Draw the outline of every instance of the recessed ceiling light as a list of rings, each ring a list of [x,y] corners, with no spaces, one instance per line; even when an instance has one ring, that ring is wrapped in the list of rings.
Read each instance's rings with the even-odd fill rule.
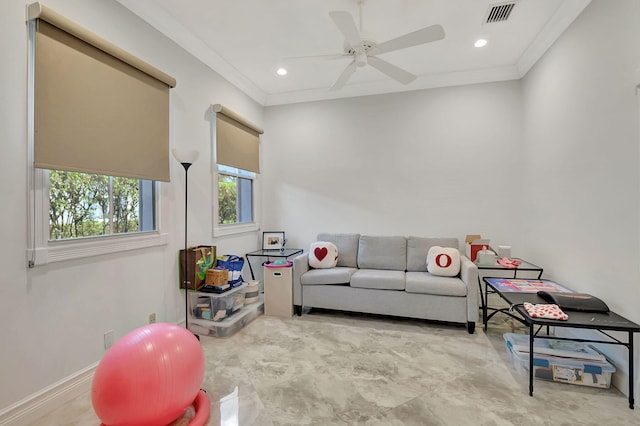
[[[487,40],[485,39],[478,39],[474,44],[474,46],[479,48],[487,45]]]
[[[280,76],[284,76],[289,72],[284,68],[280,68],[275,72]]]

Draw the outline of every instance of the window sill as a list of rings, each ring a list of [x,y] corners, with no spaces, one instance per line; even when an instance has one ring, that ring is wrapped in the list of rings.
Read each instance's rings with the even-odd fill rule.
[[[99,237],[73,241],[53,241],[48,243],[47,247],[41,247],[34,250],[27,250],[27,257],[30,267],[51,263],[116,253],[126,251],[165,245],[168,243],[168,235],[155,232],[150,233],[104,237]]]
[[[255,232],[259,230],[259,224],[254,222],[250,223],[242,224],[224,225],[220,225],[213,228],[213,238],[218,237],[244,233]]]

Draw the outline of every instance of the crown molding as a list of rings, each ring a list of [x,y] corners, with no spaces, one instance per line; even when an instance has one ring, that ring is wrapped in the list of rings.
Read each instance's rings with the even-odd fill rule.
[[[562,3],[554,15],[547,23],[532,43],[525,51],[516,64],[520,76],[524,77],[535,64],[591,2],[591,0],[575,0],[573,1],[566,1]]]
[[[259,104],[264,105],[266,98],[266,94],[221,56],[163,10],[140,0],[115,0],[119,3],[191,54]]]

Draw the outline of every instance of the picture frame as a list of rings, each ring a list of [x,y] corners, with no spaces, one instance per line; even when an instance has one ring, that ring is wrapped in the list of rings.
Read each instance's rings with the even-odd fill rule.
[[[268,232],[263,232],[263,237],[262,250],[279,250],[283,247],[283,243],[285,240],[285,231],[270,231]]]

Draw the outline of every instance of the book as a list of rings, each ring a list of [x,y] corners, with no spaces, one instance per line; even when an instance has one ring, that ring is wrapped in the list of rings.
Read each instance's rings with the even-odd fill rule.
[[[572,290],[552,281],[544,279],[524,279],[502,278],[485,278],[485,281],[489,282],[498,292],[520,292],[535,293],[542,290],[547,291],[572,293]]]
[[[555,304],[564,310],[605,313],[609,312],[609,309],[605,302],[596,297],[586,293],[564,293],[549,291],[538,291],[537,295],[546,301]]]
[[[227,284],[226,284],[218,286],[218,285],[213,286],[211,285],[206,285],[200,288],[198,291],[208,293],[212,293],[219,294],[223,293],[232,289],[231,285]]]

